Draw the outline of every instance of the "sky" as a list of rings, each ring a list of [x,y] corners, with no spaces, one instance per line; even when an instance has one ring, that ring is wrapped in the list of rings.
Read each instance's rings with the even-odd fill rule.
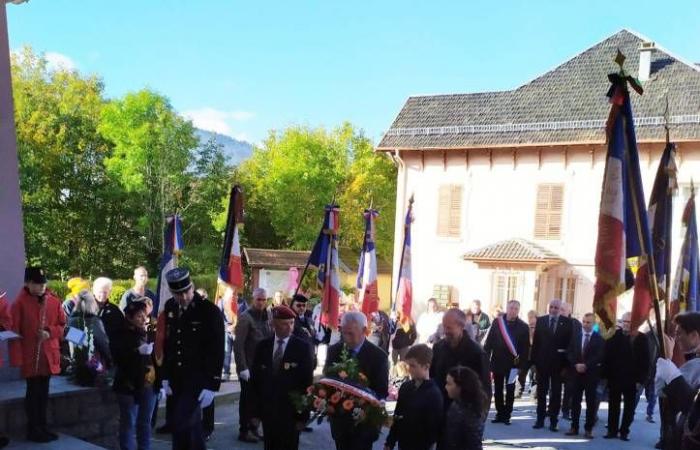
[[[176,110],[198,126],[257,144],[273,129],[279,130],[291,125],[333,128],[348,120],[377,144],[409,95],[480,92],[512,89],[544,73],[623,28],[632,29],[687,60],[700,62],[700,0],[649,1],[569,0],[493,1],[467,0],[414,2],[407,0],[304,1],[164,0],[32,0],[20,5],[7,5],[10,46],[13,51],[27,45],[44,54],[51,63],[102,76],[110,99],[147,87],[167,96]]]

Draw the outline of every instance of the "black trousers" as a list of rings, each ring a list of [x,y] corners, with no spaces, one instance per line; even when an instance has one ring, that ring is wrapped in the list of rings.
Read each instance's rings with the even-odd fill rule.
[[[572,390],[573,386],[571,385],[573,376],[568,370],[564,377],[563,382],[563,398],[561,408],[562,414],[566,415],[570,414],[572,405]]]
[[[172,431],[172,450],[206,450],[206,446],[202,426],[202,411],[199,405],[198,397],[200,390],[195,393],[193,390],[184,390],[180,392],[174,389],[173,395],[169,397],[173,405],[172,415],[170,424]]]
[[[571,393],[571,415],[572,419],[571,424],[572,428],[578,430],[580,421],[581,409],[583,396],[585,393],[586,405],[586,414],[584,428],[587,431],[591,431],[595,423],[598,405],[597,394],[598,377],[577,374],[572,376],[569,384]]]
[[[240,379],[239,416],[239,431],[241,435],[252,430],[251,422],[253,411],[253,407],[252,403],[253,401],[250,383],[251,382]]]
[[[634,418],[636,398],[636,384],[622,386],[615,384],[609,384],[609,398],[608,421],[608,434],[614,434],[619,433],[624,434],[628,434]],[[624,405],[621,424],[620,421],[620,411],[622,401]]]
[[[295,422],[293,419],[289,422],[281,423],[263,418],[262,422],[264,438],[264,450],[298,450],[299,446],[299,431],[296,430],[295,426]]]
[[[506,384],[507,382],[508,375],[493,373],[494,385],[494,397],[496,410],[497,412],[496,417],[503,419],[510,419],[512,413],[515,394],[515,383],[511,384]],[[505,385],[505,403],[504,400],[504,383]]]
[[[49,393],[49,388],[50,376],[39,376],[26,378],[26,391],[24,405],[27,418],[27,432],[46,429],[47,423],[47,412]]]
[[[336,450],[372,450],[374,442],[379,438],[380,430],[364,425],[359,425],[355,427],[350,419],[344,418],[339,419],[333,419],[330,421],[331,429],[331,434],[335,442]]]
[[[214,429],[215,421],[215,400],[207,407],[202,409],[202,425],[205,435],[209,435],[213,433]]]
[[[554,369],[552,373],[537,369],[537,422],[543,422],[546,416],[549,416],[551,424],[557,424],[561,405],[562,389],[562,379],[559,369]],[[549,392],[549,406],[547,409],[547,395]]]

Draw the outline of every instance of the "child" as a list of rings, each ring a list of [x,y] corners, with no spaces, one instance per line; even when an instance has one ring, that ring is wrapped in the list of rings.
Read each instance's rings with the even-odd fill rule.
[[[406,361],[399,361],[393,368],[394,376],[390,376],[389,395],[387,399],[389,401],[396,401],[398,398],[398,394],[400,389],[402,385],[410,379],[409,372],[409,367]]]
[[[432,358],[432,349],[424,344],[419,344],[410,348],[406,354],[405,359],[411,380],[404,382],[399,390],[398,401],[394,414],[392,425],[384,447],[385,450],[392,450],[397,442],[399,450],[429,450],[437,441],[444,411],[442,394],[436,383],[429,378],[429,371]]]
[[[462,366],[456,366],[449,371],[446,380],[446,390],[451,403],[446,414],[445,422],[438,450],[482,450],[482,441],[485,419],[488,413],[488,405],[489,399],[484,391],[478,375],[472,369]]]

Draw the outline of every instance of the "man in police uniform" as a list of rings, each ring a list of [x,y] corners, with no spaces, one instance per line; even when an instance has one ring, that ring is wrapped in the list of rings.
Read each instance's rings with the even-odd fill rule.
[[[224,326],[220,310],[212,303],[205,300],[195,291],[188,270],[183,268],[174,268],[165,275],[173,297],[167,301],[159,319],[159,329],[162,325],[165,333],[163,349],[163,389],[173,403],[172,428],[172,449],[177,450],[202,450],[206,448],[202,426],[202,409],[213,403],[214,393],[220,387],[224,353]]]

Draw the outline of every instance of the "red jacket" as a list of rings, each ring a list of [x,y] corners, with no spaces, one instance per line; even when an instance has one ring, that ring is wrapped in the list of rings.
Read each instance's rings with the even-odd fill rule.
[[[10,341],[10,362],[12,366],[21,367],[22,376],[26,378],[36,376],[46,376],[60,373],[60,347],[59,342],[63,337],[66,320],[60,301],[54,294],[47,290],[45,296],[44,302],[40,304],[37,297],[30,295],[26,288],[21,290],[11,308],[13,329],[22,338]],[[43,318],[43,329],[49,333],[50,337],[39,344],[38,335],[41,319]]]
[[[4,330],[12,330],[12,322],[9,307],[4,297],[0,297],[0,327],[4,328]],[[3,364],[3,357],[0,352],[0,368]]]

